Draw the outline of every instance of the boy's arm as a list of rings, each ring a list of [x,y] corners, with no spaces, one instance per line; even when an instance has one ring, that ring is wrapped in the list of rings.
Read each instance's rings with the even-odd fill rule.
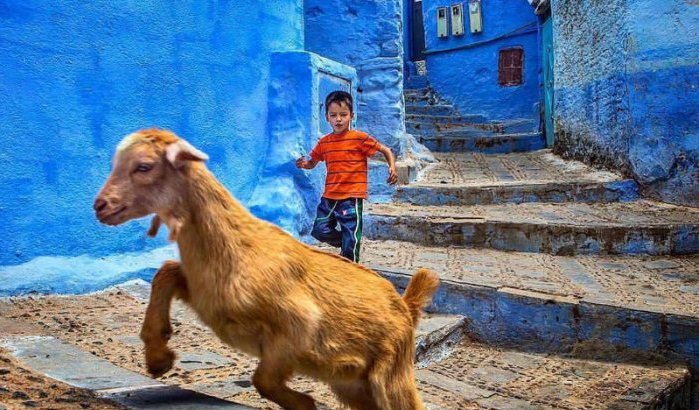
[[[319,162],[313,159],[306,160],[305,157],[301,157],[296,160],[296,165],[298,168],[307,169],[313,169],[318,163]]]
[[[382,153],[386,159],[389,169],[389,176],[387,182],[392,185],[397,183],[398,179],[395,164],[395,159],[390,148],[387,147],[381,144],[379,147],[378,151]]]

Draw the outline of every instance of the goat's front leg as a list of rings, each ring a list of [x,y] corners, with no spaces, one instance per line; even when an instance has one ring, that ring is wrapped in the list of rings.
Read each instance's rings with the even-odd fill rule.
[[[180,263],[173,261],[166,261],[153,278],[150,299],[146,312],[140,336],[145,344],[145,355],[148,372],[154,377],[158,377],[172,368],[175,357],[174,351],[167,347],[167,343],[172,333],[172,328],[170,322],[170,309],[173,298],[181,299],[187,302],[189,297],[186,279],[181,269]]]

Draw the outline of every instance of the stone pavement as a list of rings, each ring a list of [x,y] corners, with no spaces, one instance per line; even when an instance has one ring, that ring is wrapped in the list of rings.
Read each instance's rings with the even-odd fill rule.
[[[417,380],[428,409],[600,409],[689,408],[690,396],[690,368],[699,370],[699,288],[697,210],[639,199],[633,181],[558,159],[543,151],[534,153],[491,156],[470,153],[437,155],[442,161],[425,170],[421,180],[401,189],[392,204],[369,205],[366,233],[391,240],[364,241],[363,259],[402,290],[417,267],[429,267],[439,272],[443,282],[417,335]],[[138,334],[149,290],[145,282],[134,282],[101,292],[79,296],[0,298],[0,403],[9,408],[41,407],[74,408],[77,402],[65,403],[66,398],[76,398],[82,408],[201,408],[276,408],[258,395],[249,381],[258,361],[223,345],[182,303],[174,303],[172,348],[179,354],[175,367],[157,382],[146,377]],[[322,410],[339,408],[327,386],[304,377],[294,377],[291,387],[312,394]]]
[[[400,202],[425,205],[480,205],[499,203],[548,202],[564,202],[568,201],[589,202],[608,202],[633,200],[638,198],[638,190],[634,181],[622,178],[613,173],[593,169],[577,161],[565,161],[545,150],[532,152],[503,155],[485,155],[481,153],[434,153],[437,162],[423,170],[421,178],[407,185],[398,187],[395,199]]]
[[[232,350],[218,341],[183,304],[176,303],[173,310],[173,336],[170,343],[179,355],[175,368],[158,381],[145,377],[141,343],[137,336],[148,293],[148,284],[137,282],[89,295],[63,297],[59,296],[10,298],[0,300],[0,316],[6,322],[0,323],[7,332],[0,337],[0,350],[8,351],[38,378],[45,374],[73,385],[94,391],[98,396],[116,403],[84,401],[83,408],[119,408],[117,402],[133,409],[256,408],[271,409],[276,407],[260,397],[251,385],[250,379],[257,362],[252,358]],[[421,325],[418,340],[418,384],[429,409],[497,409],[530,408],[599,409],[608,408],[641,409],[654,402],[685,403],[688,392],[688,373],[685,367],[652,357],[631,357],[627,363],[610,363],[603,357],[593,357],[583,349],[569,356],[529,353],[493,347],[472,341],[464,333],[464,317],[438,315],[427,317]],[[318,400],[322,409],[339,409],[326,385],[297,376],[291,383],[293,388],[308,392]],[[33,394],[30,389],[9,384],[0,373],[0,402],[26,408],[3,392]],[[45,409],[60,403],[39,398],[37,402]]]
[[[426,168],[419,180],[403,188],[408,188],[416,186],[439,186],[445,184],[471,186],[523,185],[534,184],[543,185],[552,183],[573,182],[602,183],[624,180],[616,174],[606,171],[594,169],[580,162],[574,161],[566,161],[554,155],[548,150],[520,153],[515,153],[508,155],[487,155],[480,153],[433,153],[438,162]]]
[[[424,170],[416,180],[398,190],[393,202],[368,205],[364,236],[375,240],[365,242],[363,260],[403,289],[417,267],[431,267],[444,279],[430,309],[466,316],[468,334],[491,348],[498,346],[530,352],[570,354],[586,344],[610,346],[606,360],[618,364],[626,362],[618,348],[660,356],[661,360],[686,362],[695,372],[699,367],[699,316],[697,286],[699,279],[699,208],[677,206],[640,198],[636,183],[610,172],[595,170],[578,162],[559,159],[546,150],[532,152],[485,155],[481,152],[436,153],[437,162]],[[525,408],[538,400],[527,394],[511,408]],[[601,398],[590,394],[585,405],[597,406]],[[627,404],[606,403],[612,408],[626,408]],[[458,362],[465,352],[446,359]],[[653,395],[653,389],[644,385],[642,389]],[[602,364],[589,364],[603,372]],[[570,407],[585,408],[582,402]],[[688,408],[688,402],[676,408]]]
[[[451,245],[481,247],[512,251],[541,252],[563,255],[586,254],[689,254],[699,252],[699,209],[643,200],[631,202],[599,203],[536,203],[456,206],[414,205],[401,203],[385,204],[373,204],[366,207],[368,214],[365,235],[378,240],[395,239],[429,245],[447,246]]]
[[[427,267],[439,272],[443,281],[466,286],[478,286],[483,288],[520,290],[544,298],[556,297],[573,301],[597,303],[637,310],[692,317],[699,317],[699,254],[679,257],[663,256],[556,256],[547,254],[520,252],[506,252],[489,249],[477,249],[461,247],[431,247],[399,241],[364,241],[361,262],[380,270],[411,273],[420,267]]]

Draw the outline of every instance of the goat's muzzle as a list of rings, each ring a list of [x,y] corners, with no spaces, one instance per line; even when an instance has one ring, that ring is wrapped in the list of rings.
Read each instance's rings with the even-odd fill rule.
[[[127,207],[123,205],[116,207],[116,208],[112,205],[106,200],[102,198],[98,197],[93,205],[93,208],[95,211],[97,219],[102,223],[109,225],[117,225],[122,222],[124,222],[120,220],[120,215]]]

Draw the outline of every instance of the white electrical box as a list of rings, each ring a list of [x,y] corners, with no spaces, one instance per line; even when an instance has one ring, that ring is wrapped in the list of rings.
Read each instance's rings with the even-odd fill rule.
[[[469,15],[470,29],[471,33],[481,33],[483,30],[481,4],[481,0],[469,0]]]
[[[463,8],[462,4],[456,4],[451,6],[451,23],[452,35],[459,36],[464,34],[464,29]]]
[[[437,10],[437,26],[438,38],[448,38],[448,28],[447,11],[447,7],[438,7]]]

